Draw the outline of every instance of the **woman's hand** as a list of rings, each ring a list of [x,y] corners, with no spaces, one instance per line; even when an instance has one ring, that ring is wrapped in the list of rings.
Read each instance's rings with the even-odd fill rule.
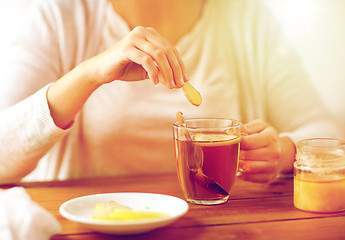
[[[80,64],[49,87],[47,94],[47,98],[52,118],[57,126],[64,129],[70,127],[76,115],[80,110],[90,95],[101,85],[115,80],[132,81],[137,81],[149,78],[156,84],[161,83],[170,88],[178,88],[183,86],[188,79],[184,66],[177,49],[161,36],[153,28],[136,27],[123,39],[104,52]]]
[[[256,120],[244,125],[243,130],[247,135],[243,137],[240,146],[241,146],[239,166],[239,169],[242,174],[239,177],[244,180],[256,182],[268,182],[275,179],[280,172],[290,172],[292,169],[292,165],[295,158],[295,145],[288,137],[279,137],[278,132],[271,126],[265,122],[260,120]]]
[[[150,78],[154,84],[162,83],[170,88],[182,87],[188,79],[183,62],[176,48],[172,45],[153,28],[136,27],[123,39],[107,50],[94,58],[90,59],[91,66],[95,69],[95,79],[101,84],[110,82],[115,80],[132,81],[136,81]]]

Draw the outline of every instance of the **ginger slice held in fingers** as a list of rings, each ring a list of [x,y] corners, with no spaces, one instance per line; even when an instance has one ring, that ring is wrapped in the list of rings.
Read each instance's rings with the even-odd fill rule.
[[[184,93],[184,94],[190,103],[194,105],[195,106],[199,106],[201,104],[202,100],[201,94],[188,82],[185,82],[184,87],[183,85],[182,89]]]

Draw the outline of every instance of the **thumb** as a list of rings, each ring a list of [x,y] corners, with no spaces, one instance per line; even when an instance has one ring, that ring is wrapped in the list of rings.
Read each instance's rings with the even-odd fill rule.
[[[262,131],[269,126],[268,125],[266,122],[265,122],[261,120],[254,120],[244,125],[244,128],[246,132],[248,135],[256,133],[260,133]]]
[[[246,136],[252,134],[252,133],[248,127],[247,128],[245,124],[241,124],[240,128],[241,134],[242,136]]]

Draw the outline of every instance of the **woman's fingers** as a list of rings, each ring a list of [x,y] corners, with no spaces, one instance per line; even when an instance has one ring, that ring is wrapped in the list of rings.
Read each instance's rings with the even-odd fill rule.
[[[241,173],[240,178],[250,181],[257,181],[262,182],[270,180],[273,178],[275,178],[278,172],[281,155],[282,150],[277,131],[271,126],[264,122],[260,120],[256,120],[249,123],[244,126],[245,132],[247,135],[242,137],[241,144],[239,167]]]
[[[185,75],[184,65],[176,48],[173,46],[165,39],[158,34],[156,30],[149,28],[138,27],[133,30],[134,34],[138,34],[138,38],[136,43],[136,47],[151,56],[154,60],[160,72],[164,79],[163,83],[171,88],[176,87],[182,87],[185,81],[187,81]]]
[[[182,87],[188,79],[183,62],[176,48],[154,30],[150,28],[136,27],[123,39],[104,52],[92,59],[99,64],[92,64],[98,67],[95,72],[99,75],[94,78],[97,79],[101,79],[101,83],[107,83],[115,80],[132,81],[136,81],[150,78],[154,84],[162,83],[163,84],[170,88]]]
[[[186,71],[184,63],[177,49],[175,48],[174,47],[175,55],[176,56],[180,67],[182,71],[182,79],[179,80],[183,80],[183,82],[181,86],[182,87],[185,81],[186,83],[189,79],[189,78]]]
[[[256,161],[240,160],[239,163],[239,169],[241,169],[241,171],[247,174],[248,173],[253,174],[264,173],[268,173],[275,172],[277,168],[278,162],[272,161]]]
[[[155,42],[158,46],[160,50],[164,53],[166,58],[167,58],[169,66],[168,71],[172,72],[171,83],[174,87],[181,87],[185,84],[183,83],[188,80],[185,76],[184,64],[176,48],[173,46],[169,44],[162,44],[164,43],[157,41],[159,40],[158,38]],[[154,41],[155,37],[156,36],[152,36],[148,35],[149,39],[150,40]]]
[[[269,127],[269,124],[259,119],[256,119],[244,125],[245,128],[248,132],[248,134],[258,133],[265,129],[265,128]]]
[[[163,78],[159,80],[164,84],[171,88],[175,87],[173,73],[166,55],[162,49],[147,41],[143,39],[139,38],[135,40],[135,47],[140,51],[141,51],[151,58],[161,74]]]
[[[255,160],[262,161],[277,161],[279,160],[281,156],[281,152],[279,147],[272,146],[271,148],[261,148],[250,150],[242,150],[241,149],[239,158],[243,160],[247,160],[251,161]]]
[[[253,182],[262,183],[266,183],[271,181],[277,178],[277,174],[272,172],[273,173],[257,173],[253,174],[249,173],[246,173],[239,176],[238,177],[243,180]]]
[[[139,50],[135,48],[133,48],[128,51],[128,58],[134,63],[140,65],[144,68],[147,73],[149,77],[153,82],[154,84],[158,84],[159,80],[158,75],[158,69],[154,62],[154,61],[150,56]],[[127,73],[130,74],[130,73],[131,72]]]
[[[170,88],[182,87],[188,79],[183,62],[176,48],[172,45],[156,31],[152,28],[136,27],[123,39],[102,53],[89,60],[94,69],[94,79],[101,84],[108,83],[115,80],[130,81],[137,81],[149,78],[156,84],[161,83]]]
[[[255,132],[249,135],[245,136],[243,136],[241,143],[241,149],[246,150],[261,148],[272,145],[272,144],[276,144],[278,140],[278,135],[276,131],[273,127],[269,126],[269,127],[264,128],[258,132]]]
[[[239,168],[240,173],[238,177],[243,180],[254,182],[268,182],[276,178],[278,174],[278,162],[272,161],[256,161],[240,160],[238,170]]]

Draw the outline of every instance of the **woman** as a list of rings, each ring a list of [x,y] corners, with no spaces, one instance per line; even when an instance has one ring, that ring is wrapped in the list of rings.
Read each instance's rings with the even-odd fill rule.
[[[26,25],[6,54],[1,55],[5,62],[1,64],[0,143],[0,182],[15,182],[28,175],[25,180],[45,180],[132,174],[142,174],[175,171],[175,166],[171,128],[177,111],[183,111],[187,117],[227,117],[236,118],[246,123],[244,131],[248,134],[241,143],[240,167],[246,172],[241,177],[246,180],[264,182],[276,177],[278,173],[291,172],[295,151],[294,141],[302,138],[320,136],[336,136],[337,128],[313,90],[296,57],[288,47],[269,17],[261,1],[214,0],[210,1],[196,0],[187,1],[181,0],[110,0],[92,0],[58,1],[51,0],[37,2]],[[198,109],[187,102],[180,89],[186,81],[190,81],[203,95],[203,103]]]

